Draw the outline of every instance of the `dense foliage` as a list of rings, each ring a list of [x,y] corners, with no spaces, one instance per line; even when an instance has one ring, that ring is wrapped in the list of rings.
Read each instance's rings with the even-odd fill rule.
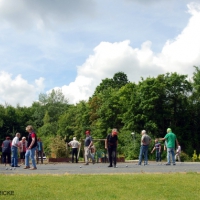
[[[75,105],[70,105],[60,90],[56,91],[54,90],[49,94],[40,94],[38,102],[34,102],[31,107],[21,107],[19,104],[16,108],[9,105],[0,105],[0,142],[2,142],[6,136],[14,136],[16,132],[20,132],[22,136],[26,136],[25,127],[29,124],[33,125],[38,135],[43,140],[46,152],[50,152],[51,140],[57,136],[61,137],[64,141],[69,142],[75,136],[80,140],[84,138],[84,133],[87,129],[91,130],[93,138],[100,139],[105,138],[113,127],[118,128],[119,132],[119,145],[118,152],[127,158],[132,159],[138,157],[141,130],[145,129],[152,138],[160,137],[164,137],[167,128],[171,127],[173,131],[177,136],[180,143],[185,153],[192,155],[195,149],[199,154],[200,150],[200,125],[199,121],[200,117],[200,71],[198,67],[194,67],[195,71],[191,80],[186,75],[182,75],[175,73],[162,74],[156,77],[141,78],[140,82],[136,84],[129,81],[126,74],[119,72],[114,75],[112,79],[105,78],[96,88],[93,95],[86,101],[81,101]],[[98,142],[95,144],[100,148],[104,148],[103,142]],[[132,132],[135,133],[133,138]]]

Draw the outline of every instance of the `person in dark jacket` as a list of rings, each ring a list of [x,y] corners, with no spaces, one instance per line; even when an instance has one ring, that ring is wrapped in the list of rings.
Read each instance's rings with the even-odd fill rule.
[[[113,130],[112,128],[112,133],[108,135],[105,141],[105,149],[109,150],[108,151],[108,155],[110,164],[108,167],[113,167],[112,162],[114,162],[114,168],[118,167],[116,165],[116,153],[118,142],[117,130],[115,127]]]
[[[5,167],[7,163],[10,164],[11,162],[11,143],[10,136],[9,138],[7,135],[6,140],[3,141],[2,146],[2,154],[3,162],[5,165]]]

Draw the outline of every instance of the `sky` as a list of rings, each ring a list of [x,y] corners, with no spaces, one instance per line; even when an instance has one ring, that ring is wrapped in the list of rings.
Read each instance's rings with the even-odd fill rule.
[[[188,77],[192,77],[194,70],[194,66],[200,67],[200,0],[193,1],[183,0],[97,0],[0,0],[0,105],[25,106],[31,106],[34,101],[37,101],[40,93],[49,93],[54,89],[60,89],[70,104],[75,104],[82,100],[87,101],[90,96],[94,93],[95,89],[101,82],[104,78],[112,78],[116,72],[124,72],[127,76],[129,81],[137,83],[143,78],[152,77],[156,77],[160,74],[175,72],[188,75]]]

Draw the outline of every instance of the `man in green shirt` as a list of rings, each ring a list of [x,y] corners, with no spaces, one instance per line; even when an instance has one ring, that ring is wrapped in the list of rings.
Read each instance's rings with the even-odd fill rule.
[[[172,155],[172,159],[173,165],[176,165],[175,160],[175,141],[178,147],[178,141],[175,134],[172,132],[171,128],[168,128],[167,131],[167,133],[164,138],[159,138],[159,140],[166,140],[167,144],[167,161],[166,165],[171,165],[170,157],[170,153]]]

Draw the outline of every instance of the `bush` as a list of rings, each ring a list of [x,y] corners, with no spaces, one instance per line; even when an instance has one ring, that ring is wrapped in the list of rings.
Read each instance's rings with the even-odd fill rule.
[[[181,162],[188,161],[190,161],[191,160],[189,156],[184,152],[182,151],[180,155]]]
[[[68,150],[65,142],[64,139],[63,139],[59,136],[54,136],[56,137],[52,138],[50,145],[50,146],[52,157],[59,158],[68,157]]]

